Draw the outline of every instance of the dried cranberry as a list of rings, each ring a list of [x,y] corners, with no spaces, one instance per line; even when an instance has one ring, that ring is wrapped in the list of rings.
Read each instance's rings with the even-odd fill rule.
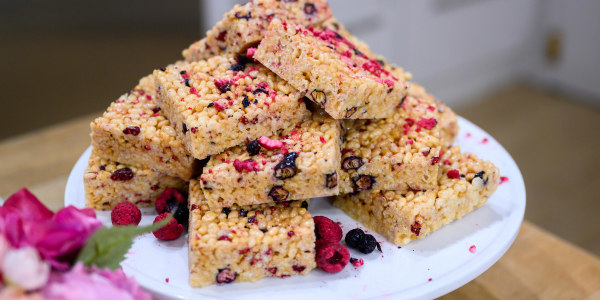
[[[314,14],[318,11],[317,10],[314,4],[310,2],[306,2],[304,6],[304,10],[303,8],[305,14],[310,15]]]
[[[305,266],[293,265],[292,268],[295,272],[302,273],[306,268]]]
[[[237,273],[232,271],[230,268],[224,268],[218,270],[218,274],[216,276],[216,282],[220,284],[223,283],[231,283],[231,282],[235,281],[236,277],[237,277]]]
[[[422,225],[417,221],[415,221],[411,226],[411,232],[418,236],[420,235],[420,231],[422,227]]]
[[[134,175],[133,171],[129,168],[126,167],[118,170],[117,170],[111,174],[111,180],[118,181],[126,181],[131,180],[134,176]]]
[[[216,39],[219,41],[223,41],[221,42],[225,41],[225,40],[227,33],[226,31],[221,31],[218,35]]]
[[[135,136],[139,135],[140,131],[140,127],[136,126],[128,126],[130,127],[126,127],[123,131],[124,134],[130,134]]]
[[[274,176],[279,179],[286,179],[295,176],[297,172],[297,168],[295,162],[298,156],[297,152],[291,152],[284,155],[284,159],[276,165],[274,170],[275,172]]]

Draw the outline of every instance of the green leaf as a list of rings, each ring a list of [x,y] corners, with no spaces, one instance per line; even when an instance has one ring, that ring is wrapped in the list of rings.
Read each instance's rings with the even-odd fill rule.
[[[137,236],[144,233],[151,232],[165,225],[171,220],[171,215],[159,222],[144,227],[132,226],[115,226],[110,228],[102,227],[99,229],[89,238],[77,257],[76,261],[81,261],[87,266],[95,265],[101,268],[108,268],[112,270],[120,268],[120,264],[124,259],[127,252],[133,244],[133,239]]]

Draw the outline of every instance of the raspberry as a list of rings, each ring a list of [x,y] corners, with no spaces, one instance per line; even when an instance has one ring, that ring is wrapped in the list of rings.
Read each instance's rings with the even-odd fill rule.
[[[352,248],[357,248],[361,239],[363,238],[364,234],[363,230],[360,229],[360,228],[356,228],[351,230],[347,233],[345,237],[345,241],[348,246]]]
[[[317,251],[324,246],[326,246],[332,244],[332,242],[325,240],[321,239],[317,239],[315,243],[315,250]],[[333,243],[335,243],[334,241]]]
[[[330,242],[335,243],[339,242],[343,236],[343,232],[339,225],[328,218],[323,216],[316,216],[312,219],[314,219],[315,227],[315,231],[317,239],[322,239]]]
[[[342,245],[338,243],[332,243],[321,246],[317,249],[316,254],[316,258],[317,266],[322,270],[329,273],[336,273],[340,271],[348,264],[350,257],[349,251]]]
[[[187,224],[189,216],[189,212],[187,206],[187,200],[177,189],[169,188],[165,189],[157,199],[155,203],[155,208],[158,214],[168,213],[172,213],[174,217],[179,224]]]
[[[141,212],[132,202],[125,201],[116,205],[113,209],[111,213],[111,221],[114,226],[125,225],[138,225],[141,220]]]
[[[245,161],[241,161],[238,159],[234,159],[236,160],[232,163],[237,172],[242,173],[245,171],[249,172],[254,171],[259,171],[260,169],[258,164],[255,160],[251,159],[243,160]]]
[[[162,240],[173,240],[179,238],[183,231],[183,226],[176,221],[173,217],[167,224],[156,230],[152,232],[156,238]],[[171,213],[165,213],[158,215],[155,219],[153,223],[156,223],[168,217]]]
[[[350,263],[356,267],[360,267],[360,266],[364,265],[364,260],[362,258],[358,259],[354,258],[350,258]]]
[[[448,178],[453,179],[455,179],[460,178],[460,174],[459,170],[455,169],[451,169],[453,170],[449,170],[447,173]]]

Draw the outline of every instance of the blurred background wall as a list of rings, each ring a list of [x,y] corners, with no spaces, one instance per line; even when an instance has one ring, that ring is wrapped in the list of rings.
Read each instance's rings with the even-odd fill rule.
[[[27,132],[82,115],[104,110],[110,102],[133,87],[139,78],[181,57],[181,50],[200,36],[200,3],[196,1],[174,0],[169,1],[155,0],[132,0],[122,1],[114,0],[92,1],[62,0],[49,1],[41,0],[0,0],[0,90],[2,118],[0,118],[0,139]]]

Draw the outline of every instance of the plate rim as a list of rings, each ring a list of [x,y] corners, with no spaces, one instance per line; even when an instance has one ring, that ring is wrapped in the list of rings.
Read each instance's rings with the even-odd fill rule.
[[[432,281],[413,286],[408,289],[395,291],[387,294],[389,296],[398,296],[399,293],[403,293],[402,298],[411,299],[426,298],[436,298],[455,290],[478,277],[496,263],[511,247],[519,233],[523,222],[526,206],[526,189],[521,171],[511,155],[494,137],[478,126],[465,118],[458,116],[458,123],[461,130],[467,126],[470,130],[480,131],[487,138],[499,147],[499,151],[503,152],[509,158],[508,162],[514,172],[510,179],[511,184],[517,184],[518,195],[514,195],[518,206],[510,213],[517,213],[513,218],[518,218],[518,224],[510,234],[498,234],[494,239],[501,238],[498,242],[503,246],[495,251],[489,251],[478,254],[479,258],[466,265],[461,265],[461,269],[455,273],[451,270]],[[83,176],[80,176],[81,170],[85,170],[92,146],[89,146],[81,155],[70,172],[65,189],[65,197],[64,202],[65,206],[78,202],[72,197],[74,190],[79,195],[85,198],[85,191],[82,196],[78,187],[83,185]],[[139,276],[131,274],[143,288],[155,295],[165,298],[174,298],[185,299],[189,297],[206,297],[210,298],[214,296],[196,293],[202,289],[191,288],[188,292],[172,286],[162,289],[151,284],[145,284]],[[424,284],[428,284],[426,291],[421,290]],[[149,277],[145,273],[142,277]],[[451,275],[453,279],[446,279]],[[374,297],[365,299],[373,299],[379,296]]]

